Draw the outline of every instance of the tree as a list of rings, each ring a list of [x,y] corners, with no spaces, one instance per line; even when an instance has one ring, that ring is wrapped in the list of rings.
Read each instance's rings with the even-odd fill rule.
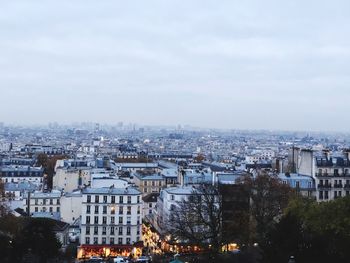
[[[262,242],[266,239],[266,235],[270,228],[275,224],[277,219],[283,214],[283,210],[287,207],[293,192],[291,188],[287,185],[282,183],[282,181],[276,176],[265,173],[261,173],[255,178],[248,176],[241,178],[240,183],[246,185],[250,190],[251,206],[250,213],[253,220],[252,224],[255,225],[255,233],[251,233],[251,239],[255,234],[257,241]]]
[[[350,197],[340,198],[329,202],[319,203],[309,199],[299,197],[292,199],[280,221],[273,226],[267,235],[267,241],[263,248],[264,252],[264,262],[286,262],[291,255],[295,256],[297,263],[316,262],[349,262],[350,254],[349,248],[350,244]]]
[[[24,258],[29,254],[39,262],[48,262],[49,259],[55,258],[58,256],[61,245],[56,236],[53,230],[54,224],[53,220],[49,219],[41,218],[24,218],[21,223],[20,229],[14,238],[13,245],[14,247],[12,255],[12,262],[21,262],[20,260]]]
[[[1,178],[0,181],[0,217],[5,216],[8,212],[8,208],[6,202],[6,198],[4,186],[4,183]]]
[[[64,155],[56,155],[49,157],[47,154],[43,153],[39,153],[37,157],[37,160],[36,165],[40,166],[44,168],[44,175],[45,173],[48,177],[48,183],[49,189],[52,189],[52,185],[53,177],[55,172],[55,168],[57,160],[60,160],[68,158],[68,156]]]
[[[221,203],[221,198],[219,194],[217,186],[207,185],[200,185],[194,189],[190,196],[178,202],[169,215],[168,230],[174,238],[192,245],[196,245],[204,248],[208,248],[210,243],[213,252],[218,252],[222,243],[222,225],[221,220],[222,216]]]

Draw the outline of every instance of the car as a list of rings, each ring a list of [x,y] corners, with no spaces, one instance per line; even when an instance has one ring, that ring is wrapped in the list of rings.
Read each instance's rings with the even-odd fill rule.
[[[113,263],[128,263],[128,260],[127,260],[122,257],[115,257],[117,258],[113,258]]]
[[[139,263],[143,262],[144,263],[150,263],[151,261],[149,257],[145,256],[142,256],[138,258],[135,262],[139,262]]]

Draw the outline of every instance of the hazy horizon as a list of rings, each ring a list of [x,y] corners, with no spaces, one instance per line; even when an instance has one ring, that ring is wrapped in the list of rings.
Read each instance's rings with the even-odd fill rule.
[[[114,124],[120,121],[145,125],[186,125],[205,128],[254,130],[329,131],[350,131],[350,123],[346,123],[348,102],[350,98],[350,17],[348,13],[350,2],[346,1],[252,1],[127,1],[63,1],[58,2],[44,1],[7,1],[0,3],[0,89],[1,93],[0,112],[0,122],[19,124],[46,124],[50,122],[67,123],[88,121]]]

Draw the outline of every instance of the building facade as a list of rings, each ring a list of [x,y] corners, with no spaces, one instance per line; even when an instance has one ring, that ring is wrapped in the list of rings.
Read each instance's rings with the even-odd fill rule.
[[[126,256],[133,252],[140,253],[137,249],[142,239],[142,205],[141,192],[134,188],[129,187],[121,188],[108,187],[106,188],[87,188],[82,191],[82,202],[81,235],[80,246],[78,253],[78,258],[84,258],[92,256],[114,256],[121,255]]]

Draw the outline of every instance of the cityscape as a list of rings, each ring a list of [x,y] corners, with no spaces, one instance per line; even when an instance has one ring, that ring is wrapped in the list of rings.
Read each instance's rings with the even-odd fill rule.
[[[164,262],[175,255],[193,260],[212,251],[223,253],[231,263],[240,254],[253,257],[260,247],[261,235],[269,234],[265,224],[279,224],[277,219],[290,204],[284,202],[285,198],[307,200],[316,204],[335,201],[350,195],[350,151],[348,147],[350,138],[347,134],[267,131],[246,131],[238,130],[224,131],[193,128],[177,125],[173,127],[159,127],[132,125],[120,123],[114,126],[91,123],[82,123],[68,126],[54,123],[39,127],[21,126],[12,126],[1,123],[0,130],[2,197],[2,206],[8,210],[2,214],[5,221],[10,217],[46,220],[52,224],[52,231],[59,242],[59,249],[55,255],[62,260],[72,261],[124,260]],[[27,249],[12,255],[15,234],[2,229],[1,235],[9,241],[7,249],[3,246],[3,253],[11,262],[18,256],[34,262],[43,258],[52,260],[49,255],[31,252]],[[265,203],[263,208],[254,206],[255,198],[253,190],[262,192]],[[256,213],[262,213],[263,229],[248,229],[259,223],[259,217],[254,219],[254,209],[264,209]],[[202,211],[206,211],[202,222],[198,219],[191,221]],[[249,241],[255,253],[244,249]],[[262,186],[253,184],[268,179]],[[202,196],[198,204],[196,196]],[[215,231],[210,226],[212,222],[215,226]]]
[[[184,1],[156,0],[143,1],[97,0],[19,1],[0,2],[0,263],[283,263],[350,263],[350,126],[348,114],[348,102],[350,98],[350,0],[323,1],[196,0]]]

